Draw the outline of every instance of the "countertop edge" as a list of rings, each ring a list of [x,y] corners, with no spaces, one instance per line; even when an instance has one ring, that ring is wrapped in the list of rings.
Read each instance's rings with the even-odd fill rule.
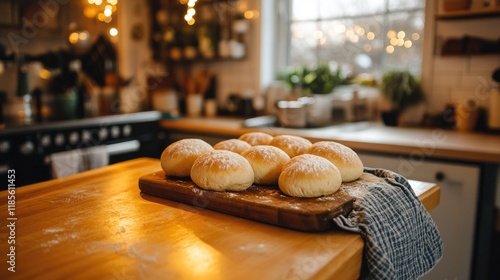
[[[364,137],[362,132],[346,132],[334,126],[316,129],[294,129],[275,127],[257,127],[253,128],[243,127],[243,119],[222,117],[224,118],[186,118],[174,120],[160,120],[160,127],[169,130],[196,134],[217,135],[231,137],[237,137],[244,133],[255,131],[262,131],[272,135],[287,134],[301,136],[314,142],[324,140],[331,140],[345,145],[359,152],[382,153],[396,155],[406,155],[411,157],[441,159],[446,160],[500,164],[500,143],[500,136],[477,133],[464,133],[439,129],[386,127],[382,125],[375,124],[366,130],[368,137]],[[370,137],[374,135],[379,138]]]

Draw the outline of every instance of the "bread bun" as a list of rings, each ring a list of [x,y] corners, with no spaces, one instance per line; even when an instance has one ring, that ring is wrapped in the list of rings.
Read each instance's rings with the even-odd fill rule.
[[[196,185],[204,189],[216,191],[224,191],[228,190],[233,191],[241,191],[246,189],[253,184],[254,175],[253,170],[250,164],[245,158],[238,154],[227,150],[215,150],[205,154],[196,159],[191,170],[191,178]]]
[[[321,141],[313,144],[307,151],[307,153],[323,157],[327,159],[337,166],[341,173],[343,182],[350,182],[358,179],[362,175],[363,171],[363,164],[361,160],[357,154],[350,148],[341,144],[331,141]]]
[[[203,154],[212,151],[213,147],[211,145],[200,139],[182,139],[171,144],[165,148],[161,155],[161,166],[166,175],[169,176],[186,177],[190,175],[190,171],[193,164],[196,159]]]
[[[327,159],[315,155],[307,154],[303,154],[293,158],[284,166],[279,178],[278,186],[282,192],[290,196],[299,197],[316,197],[333,194],[340,188],[342,181],[340,172],[336,166]]]
[[[246,142],[253,146],[260,145],[267,145],[273,138],[274,137],[266,133],[260,132],[250,132],[248,133],[242,134],[238,139]]]
[[[227,150],[240,154],[244,151],[247,150],[252,147],[250,144],[242,140],[236,139],[227,139],[229,140],[224,140],[215,144],[213,147],[216,150]]]
[[[241,155],[246,158],[252,167],[254,172],[254,183],[259,184],[272,184],[276,185],[283,166],[285,164],[291,159],[285,152],[278,148],[273,146],[263,145],[259,145],[257,146],[253,146],[249,149],[243,152]]]
[[[290,135],[278,135],[271,140],[269,144],[278,148],[284,151],[291,158],[306,152],[308,148],[313,144],[308,140],[302,137]]]

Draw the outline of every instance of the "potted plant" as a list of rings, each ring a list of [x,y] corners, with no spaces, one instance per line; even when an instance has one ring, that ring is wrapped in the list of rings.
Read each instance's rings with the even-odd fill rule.
[[[328,64],[321,64],[315,67],[310,67],[304,66],[289,70],[280,74],[278,78],[286,83],[291,91],[295,94],[297,94],[296,89],[300,90],[298,95],[305,96],[312,96],[314,101],[308,105],[308,115],[307,117],[309,126],[323,126],[331,123],[332,115],[332,94],[335,87],[344,83],[345,79],[342,77],[341,68],[338,66],[336,70],[332,70]]]
[[[344,83],[344,79],[341,74],[341,68],[339,67],[334,71],[326,64],[321,64],[315,67],[309,67],[305,66],[294,68],[279,74],[278,79],[285,82],[291,90],[298,88],[302,89],[302,95],[321,94],[327,94],[332,93],[335,87]]]
[[[422,90],[420,82],[412,73],[406,70],[392,70],[384,73],[381,80],[380,88],[382,96],[390,102],[392,106],[390,110],[384,111],[382,113],[382,119],[385,124],[391,126],[397,126],[400,114],[405,111],[410,107],[414,106],[425,100],[425,96]]]

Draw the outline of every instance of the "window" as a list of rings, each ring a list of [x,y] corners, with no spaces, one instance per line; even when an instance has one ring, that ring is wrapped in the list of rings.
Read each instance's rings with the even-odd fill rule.
[[[422,41],[424,26],[424,0],[291,0],[291,16],[289,20],[289,33],[287,66],[316,65],[321,62],[327,62],[334,67],[338,64],[346,75],[357,75],[363,73],[370,73],[378,77],[388,69],[404,69],[420,75],[422,60]]]

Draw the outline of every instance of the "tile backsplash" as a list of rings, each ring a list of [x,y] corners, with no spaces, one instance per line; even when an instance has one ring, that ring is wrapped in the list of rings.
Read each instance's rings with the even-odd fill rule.
[[[432,91],[429,96],[429,101],[430,111],[435,112],[442,110],[447,103],[454,103],[461,102],[469,98],[473,98],[480,106],[487,107],[489,98],[489,93],[492,87],[492,72],[500,66],[500,55],[486,55],[484,56],[454,57],[440,56],[434,58],[434,72],[432,84]]]

